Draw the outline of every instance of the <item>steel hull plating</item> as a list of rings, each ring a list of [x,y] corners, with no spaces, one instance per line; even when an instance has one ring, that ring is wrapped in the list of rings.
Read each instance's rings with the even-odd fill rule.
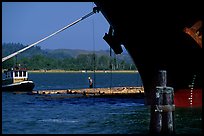
[[[177,90],[175,93],[174,98],[174,102],[177,107],[202,107],[202,89],[193,89],[195,90],[187,89],[179,89],[181,90]]]
[[[192,3],[185,2],[180,5],[176,2],[167,3],[169,4],[154,1],[149,3],[143,2],[136,3],[130,2],[118,2],[116,3],[108,1],[101,2],[99,0],[96,4],[100,9],[102,13],[114,30],[115,39],[126,48],[130,55],[133,59],[139,72],[144,85],[145,95],[147,99],[147,104],[150,104],[151,102],[156,85],[157,76],[159,70],[167,70],[167,86],[170,86],[174,88],[175,96],[175,105],[187,107],[192,106],[202,106],[202,84],[201,69],[202,71],[201,60],[202,50],[196,42],[188,35],[183,31],[185,27],[189,27],[202,18],[202,12],[199,11],[199,5],[203,5],[196,2]],[[196,7],[196,9],[189,10],[187,7]],[[193,85],[193,90],[188,85]],[[190,102],[192,96],[192,105]],[[195,75],[197,79],[193,79]],[[191,97],[191,89],[193,93]]]

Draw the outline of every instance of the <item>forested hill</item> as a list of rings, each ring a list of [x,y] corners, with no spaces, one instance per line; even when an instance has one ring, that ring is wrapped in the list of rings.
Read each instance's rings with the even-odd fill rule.
[[[113,52],[111,58],[109,54],[110,50],[105,50],[95,51],[95,62],[94,59],[94,53],[93,51],[74,49],[57,49],[53,50],[47,49],[43,49],[42,50],[40,46],[35,46],[22,53],[17,56],[18,63],[24,64],[27,68],[32,70],[45,69],[54,69],[75,70],[92,70],[94,64],[96,70],[103,70],[110,69],[110,64],[112,65],[113,69],[124,70],[132,70],[136,69],[136,68],[131,58],[126,51],[121,54],[115,56]],[[4,57],[17,51],[27,46],[24,45],[19,43],[3,43],[2,46],[2,57]],[[14,57],[2,63],[2,67],[4,68],[8,68],[14,65],[15,63],[15,57]]]

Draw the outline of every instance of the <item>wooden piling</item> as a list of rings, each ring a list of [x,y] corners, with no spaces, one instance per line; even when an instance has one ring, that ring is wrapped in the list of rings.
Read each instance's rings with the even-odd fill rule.
[[[162,117],[162,128],[161,133],[164,134],[171,135],[175,133],[174,128],[175,130],[174,125],[174,115],[175,107],[173,99],[173,88],[171,87],[165,87],[167,88],[163,88],[163,105],[162,110],[163,108]]]
[[[156,86],[155,90],[153,94],[154,95],[151,105],[151,109],[150,128],[150,133],[156,134],[158,135],[162,134],[163,135],[170,135],[175,134],[174,121],[174,110],[175,110],[173,89],[172,87],[168,87],[166,86],[167,82],[167,78],[166,71],[162,70],[160,72],[159,70],[158,78],[156,82],[157,83]]]

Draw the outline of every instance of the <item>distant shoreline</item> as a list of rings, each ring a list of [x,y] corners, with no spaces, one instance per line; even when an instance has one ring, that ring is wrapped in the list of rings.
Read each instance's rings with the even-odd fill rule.
[[[94,73],[94,71],[89,71],[81,70],[77,71],[65,70],[28,70],[29,73]],[[110,72],[115,73],[138,73],[138,71],[136,70],[111,70],[113,71],[107,70],[96,70],[95,73],[112,73]]]

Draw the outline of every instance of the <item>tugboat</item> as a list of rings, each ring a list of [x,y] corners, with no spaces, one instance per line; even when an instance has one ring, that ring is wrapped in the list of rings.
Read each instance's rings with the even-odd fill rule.
[[[19,63],[18,67],[17,65],[14,67],[10,69],[4,71],[2,82],[2,91],[9,92],[28,92],[32,91],[35,85],[34,82],[28,79],[28,73],[26,68],[22,68]]]

